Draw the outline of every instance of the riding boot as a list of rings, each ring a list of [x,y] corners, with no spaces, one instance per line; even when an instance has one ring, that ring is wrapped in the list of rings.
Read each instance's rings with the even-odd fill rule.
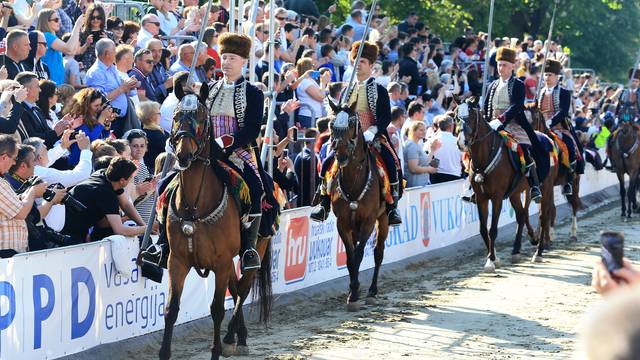
[[[528,166],[529,170],[528,179],[529,185],[531,189],[531,198],[535,203],[540,203],[542,195],[540,189],[540,185],[536,168],[535,162],[531,161],[530,165]]]
[[[387,204],[387,212],[390,226],[397,226],[402,224],[402,220],[397,210],[398,203],[399,197],[399,182],[395,182],[397,183],[391,184],[392,190],[393,204]]]
[[[567,176],[566,175],[567,181],[567,182],[563,187],[562,194],[565,196],[571,196],[573,192],[572,184],[575,177],[575,173],[573,169],[568,169]]]
[[[314,202],[319,204],[313,208],[310,214],[311,219],[318,222],[322,222],[326,220],[331,210],[331,201],[330,197],[327,193],[326,189],[326,185],[324,183],[319,186],[317,191],[314,197]],[[325,190],[323,195],[323,189]],[[316,201],[317,198],[320,201]]]
[[[166,230],[166,227],[161,225],[160,233],[157,241],[157,245],[161,248],[161,254],[160,261],[158,265],[163,268],[167,269],[167,263],[170,251]]]
[[[250,216],[251,222],[248,229],[245,230],[244,236],[242,236],[241,247],[242,258],[241,261],[241,267],[242,273],[249,270],[258,269],[261,267],[261,262],[260,257],[256,249],[257,240],[261,221],[261,214],[256,216]]]

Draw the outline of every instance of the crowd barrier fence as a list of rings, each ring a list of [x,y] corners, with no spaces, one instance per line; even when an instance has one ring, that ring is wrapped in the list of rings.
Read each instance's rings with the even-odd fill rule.
[[[166,273],[161,284],[144,279],[135,264],[135,258],[131,258],[132,277],[126,278],[118,274],[111,256],[110,241],[103,241],[88,244],[17,255],[10,259],[0,259],[0,359],[33,359],[54,358],[80,352],[104,343],[110,343],[164,329],[163,312],[167,302],[168,278]],[[391,229],[387,239],[384,263],[391,263],[453,244],[478,234],[478,218],[475,206],[461,201],[460,194],[466,184],[460,181],[409,189],[401,200],[399,209],[403,217],[403,225]],[[309,220],[310,207],[285,211],[281,218],[281,229],[272,241],[272,277],[274,294],[283,294],[299,290],[347,275],[345,250],[336,232],[336,219],[332,214],[325,223],[316,223]],[[182,297],[178,324],[209,316],[209,307],[215,286],[213,275],[204,280],[191,271],[187,279]],[[589,165],[587,172],[581,179],[580,194],[584,196],[600,191],[617,183],[615,175],[606,171],[595,172]],[[514,212],[506,200],[500,218],[500,227],[515,221]],[[365,251],[362,269],[373,268],[373,235]],[[566,202],[556,186],[556,203]],[[228,295],[225,306],[231,309],[232,301]],[[478,266],[482,265],[482,259],[478,259]]]

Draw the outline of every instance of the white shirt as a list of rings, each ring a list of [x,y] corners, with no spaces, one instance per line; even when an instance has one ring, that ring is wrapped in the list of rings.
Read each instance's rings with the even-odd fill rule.
[[[171,35],[173,30],[178,26],[178,21],[176,17],[172,12],[168,12],[166,16],[162,12],[158,11],[157,14],[158,17],[160,22],[160,27],[163,32],[168,35]]]
[[[438,150],[434,152],[434,156],[440,161],[437,172],[442,174],[446,174],[460,177],[462,169],[461,163],[462,157],[462,152],[459,150],[456,137],[455,138],[451,132],[439,131],[434,137],[434,139],[439,139],[441,146]],[[430,145],[429,143],[424,146]]]
[[[152,39],[153,37],[154,36],[143,28],[141,28],[138,34],[138,36],[136,44],[136,49],[146,48],[148,41]]]
[[[171,131],[173,120],[174,110],[180,102],[172,91],[164,101],[161,106],[160,110],[161,116],[160,125],[167,133],[171,133]]]
[[[304,116],[313,117],[317,118],[322,116],[322,102],[314,100],[306,91],[310,87],[315,87],[320,88],[317,84],[313,79],[305,78],[300,83],[296,89],[296,94],[299,101],[303,104],[307,104],[309,106],[301,107],[299,111],[299,115]],[[313,115],[310,109],[313,109]]]
[[[92,167],[91,161],[92,157],[92,152],[88,149],[81,151],[79,161],[73,170],[69,170],[63,171],[52,168],[35,165],[34,174],[45,181],[50,184],[59,183],[66,187],[73,186],[86,179],[91,175]],[[46,225],[56,231],[61,231],[65,223],[65,205],[64,204],[53,205],[45,219]]]

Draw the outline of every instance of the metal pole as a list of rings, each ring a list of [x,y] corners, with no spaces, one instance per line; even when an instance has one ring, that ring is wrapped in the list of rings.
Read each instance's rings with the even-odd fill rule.
[[[195,70],[197,62],[199,51],[202,46],[201,45],[205,29],[207,25],[209,15],[213,0],[208,0],[207,10],[206,10],[203,21],[201,26],[197,44],[195,48],[195,51],[187,81],[186,86],[187,89],[191,89],[194,82],[193,77]]]
[[[545,51],[543,59],[541,71],[541,75],[537,85],[535,94],[536,98],[542,86],[544,79],[544,70],[548,56],[549,51],[549,47],[551,40],[552,32],[554,25],[555,18],[558,5],[561,0],[555,0],[554,7],[551,20],[546,43],[545,44]]]
[[[485,56],[483,76],[483,82],[481,96],[481,102],[484,101],[488,80],[489,65],[492,36],[492,29],[494,10],[494,0],[491,0],[490,6],[490,10],[488,28],[488,34],[486,44]]]
[[[229,18],[229,31],[230,33],[234,33],[235,31],[235,10],[236,0],[228,0],[230,1]]]
[[[269,110],[266,127],[265,135],[263,139],[263,146],[261,150],[260,160],[264,165],[267,160],[267,155],[269,155],[268,169],[271,176],[273,173],[273,168],[271,159],[273,155],[271,146],[272,142],[273,125],[275,118],[275,102],[276,96],[274,80],[274,76],[275,30],[275,1],[270,1],[269,22],[269,64],[268,81]]]
[[[369,14],[367,17],[367,21],[356,57],[353,64],[353,70],[351,74],[350,80],[344,92],[340,102],[339,106],[347,102],[356,76],[357,69],[357,65],[361,57],[363,50],[364,46],[364,42],[366,41],[370,27],[371,21],[373,17],[372,15],[376,5],[377,0],[373,0],[371,6]]]
[[[257,26],[256,21],[259,3],[258,0],[253,0],[253,1],[250,13],[250,22],[249,35],[252,40],[256,39],[255,38],[256,26]],[[255,52],[253,48],[250,54],[249,67],[249,81],[252,83],[256,81],[255,66],[256,68],[256,59]],[[257,79],[260,81],[262,79]]]
[[[238,34],[243,34],[244,32],[243,24],[244,20],[244,0],[238,0],[238,17],[237,15],[238,23]]]

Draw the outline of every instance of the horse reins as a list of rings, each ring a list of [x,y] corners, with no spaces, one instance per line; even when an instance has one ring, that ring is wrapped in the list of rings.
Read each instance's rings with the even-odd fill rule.
[[[474,181],[482,185],[484,178],[492,172],[497,166],[502,157],[501,144],[502,146],[503,140],[501,136],[494,136],[492,140],[491,149],[489,158],[491,159],[487,165],[483,167],[474,167],[473,171],[474,173]],[[479,138],[478,137],[478,131],[475,132],[473,138],[469,141],[467,149],[471,157],[471,146],[476,143],[485,140],[487,137],[495,132],[494,130],[486,132],[488,133]],[[479,128],[480,116],[476,116],[476,128]],[[465,122],[463,120],[463,127],[468,128]],[[496,145],[496,138],[500,140]]]
[[[630,149],[629,150],[625,152],[622,148],[620,142],[620,136],[616,136],[616,145],[617,149],[621,152],[621,158],[623,166],[623,169],[625,173],[629,173],[627,167],[626,162],[626,158],[627,158],[637,150],[639,146],[638,136],[634,129],[631,129],[635,135],[634,138],[634,142]]]

